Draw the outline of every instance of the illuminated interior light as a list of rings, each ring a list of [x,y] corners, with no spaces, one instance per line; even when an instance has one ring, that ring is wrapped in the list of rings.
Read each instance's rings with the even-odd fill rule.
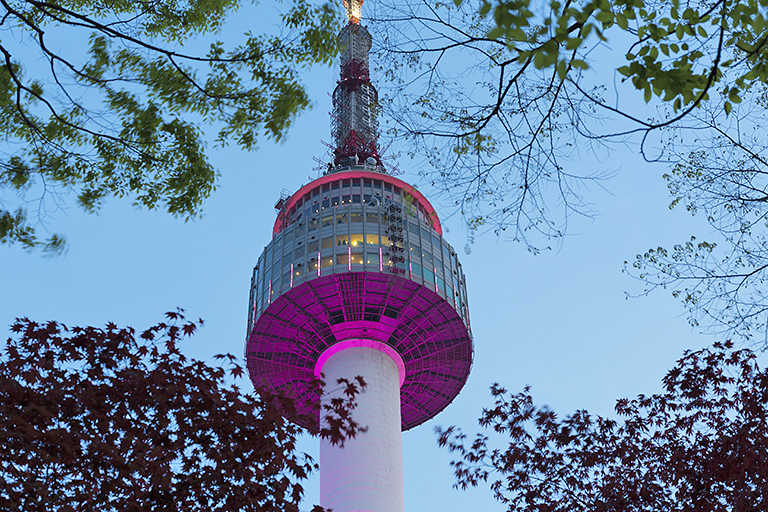
[[[351,254],[351,247],[348,246],[348,271],[351,271],[351,263],[352,259]]]
[[[383,258],[382,249],[383,248],[379,247],[379,270],[382,271],[383,271]]]
[[[318,251],[317,256],[317,276],[320,277],[321,273],[321,258],[320,251]]]
[[[294,287],[293,286],[294,269],[294,265],[295,264],[291,263],[290,276],[290,288]]]

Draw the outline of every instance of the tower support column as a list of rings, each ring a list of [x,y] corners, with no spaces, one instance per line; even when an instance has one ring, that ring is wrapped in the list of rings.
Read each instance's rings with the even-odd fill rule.
[[[400,385],[404,376],[402,362],[394,351],[382,343],[366,340],[349,340],[329,349],[318,368],[325,375],[326,389],[321,405],[327,405],[330,400],[341,396],[337,378],[353,379],[362,375],[366,384],[365,390],[357,396],[357,405],[351,416],[368,431],[358,433],[356,438],[346,440],[343,447],[330,444],[327,440],[321,440],[320,455],[320,505],[336,512],[403,512],[403,480]]]

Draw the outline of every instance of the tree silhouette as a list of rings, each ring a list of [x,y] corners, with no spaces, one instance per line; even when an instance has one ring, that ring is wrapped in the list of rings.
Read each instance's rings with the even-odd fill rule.
[[[495,403],[478,419],[483,431],[471,439],[455,427],[438,430],[439,442],[457,456],[452,463],[458,488],[488,484],[492,493],[509,511],[524,512],[695,512],[740,512],[764,510],[768,507],[768,370],[759,368],[755,353],[748,349],[734,350],[731,342],[713,344],[711,348],[686,353],[663,379],[663,393],[616,401],[617,419],[598,416],[582,410],[561,418],[548,408],[535,405],[528,389],[514,395],[496,384],[490,389]],[[502,445],[495,447],[496,438]]]
[[[0,358],[0,425],[0,511],[98,511],[298,511],[303,494],[302,484],[318,465],[308,454],[297,451],[296,442],[304,430],[284,420],[281,413],[293,403],[263,391],[258,395],[241,390],[243,369],[234,355],[217,355],[224,365],[212,365],[185,356],[179,347],[202,323],[185,320],[182,311],[167,313],[168,320],[138,333],[131,327],[68,327],[57,322],[37,323],[27,319],[17,319]],[[341,443],[359,430],[348,414],[361,383],[345,382],[346,394],[329,406],[332,422],[318,435]]]

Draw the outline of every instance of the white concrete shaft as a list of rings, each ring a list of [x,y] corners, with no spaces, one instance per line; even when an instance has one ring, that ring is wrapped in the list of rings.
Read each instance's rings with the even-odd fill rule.
[[[369,430],[359,433],[355,439],[346,440],[343,447],[334,446],[325,440],[321,440],[320,455],[320,505],[336,512],[403,512],[403,473],[399,375],[396,364],[388,355],[373,348],[363,347],[350,347],[332,355],[321,368],[327,385],[323,403],[339,395],[337,379],[341,377],[352,378],[359,375],[363,377],[367,385],[365,391],[358,396],[353,418]]]

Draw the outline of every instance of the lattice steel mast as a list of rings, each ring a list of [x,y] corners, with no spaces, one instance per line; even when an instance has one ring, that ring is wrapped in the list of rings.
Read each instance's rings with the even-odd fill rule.
[[[360,24],[360,12],[363,0],[343,0],[348,16],[348,23],[342,30],[338,38],[341,49],[340,76],[333,94],[332,134],[335,140],[334,159],[334,168],[365,162],[381,166],[380,156],[378,152],[378,124],[377,120],[378,102],[378,94],[370,79],[369,66],[369,53],[371,46],[371,36],[365,27]]]

